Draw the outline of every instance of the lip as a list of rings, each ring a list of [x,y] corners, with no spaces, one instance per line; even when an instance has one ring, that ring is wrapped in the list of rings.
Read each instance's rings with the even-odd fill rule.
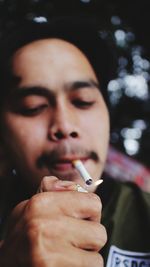
[[[74,170],[74,168],[72,164],[72,161],[77,160],[81,160],[84,164],[88,159],[88,158],[72,157],[70,158],[63,158],[59,159],[51,164],[51,168],[58,171],[63,171],[61,172],[65,171]]]

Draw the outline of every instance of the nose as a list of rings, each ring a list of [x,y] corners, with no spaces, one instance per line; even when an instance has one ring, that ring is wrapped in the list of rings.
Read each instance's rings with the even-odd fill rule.
[[[65,139],[70,138],[74,139],[79,137],[78,121],[75,113],[73,112],[68,108],[64,106],[62,107],[58,107],[53,110],[53,113],[50,122],[48,132],[48,136],[49,140],[54,141],[59,141]]]

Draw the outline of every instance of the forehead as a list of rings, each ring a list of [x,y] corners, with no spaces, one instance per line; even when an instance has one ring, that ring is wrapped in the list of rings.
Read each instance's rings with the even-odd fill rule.
[[[36,83],[38,82],[43,85],[46,83],[50,82],[51,85],[65,81],[67,79],[69,83],[74,80],[91,79],[97,80],[95,73],[90,63],[85,55],[74,45],[66,41],[59,39],[45,39],[41,40],[35,41],[26,45],[21,48],[14,54],[12,62],[13,67],[13,71],[15,75],[21,77],[22,81],[20,82],[24,85],[23,83]]]
[[[60,65],[62,60],[65,63],[73,61],[77,64],[86,65],[87,67],[88,68],[93,70],[94,71],[88,59],[79,48],[78,48],[74,45],[66,41],[59,39],[55,39],[51,38],[53,39],[46,39],[35,41],[26,45],[19,49],[15,53],[13,57],[13,65],[15,68],[15,63],[20,64],[23,60],[23,63],[27,61],[31,63],[36,63],[37,61],[46,62],[53,64],[58,60]]]

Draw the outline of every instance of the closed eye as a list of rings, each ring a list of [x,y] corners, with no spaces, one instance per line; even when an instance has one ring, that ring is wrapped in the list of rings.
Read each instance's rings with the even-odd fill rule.
[[[24,107],[20,108],[20,110],[18,112],[25,116],[34,116],[38,115],[44,111],[44,110],[48,108],[48,105],[46,104],[41,104],[43,105],[39,105],[34,107],[29,108],[31,107]]]
[[[81,109],[87,109],[94,105],[95,103],[95,101],[86,101],[78,99],[76,99],[72,101],[73,105]]]

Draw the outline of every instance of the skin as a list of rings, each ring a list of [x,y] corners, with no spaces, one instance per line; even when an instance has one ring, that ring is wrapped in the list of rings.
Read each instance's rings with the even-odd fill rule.
[[[72,160],[80,158],[95,181],[100,177],[103,170],[106,158],[109,136],[109,123],[108,112],[99,88],[98,81],[92,67],[83,53],[73,45],[62,40],[54,39],[46,39],[33,42],[19,49],[14,55],[12,59],[13,74],[21,79],[12,91],[4,104],[1,119],[3,147],[6,152],[11,166],[15,168],[20,179],[26,184],[31,197],[27,200],[20,203],[14,209],[9,219],[6,238],[1,242],[0,259],[0,266],[5,267],[46,267],[103,266],[103,260],[99,252],[106,242],[106,229],[100,224],[101,214],[101,202],[98,196],[93,193],[81,193],[76,191],[76,183],[84,185],[78,173],[72,166]],[[92,187],[91,191],[96,190]]]
[[[12,167],[16,169],[20,176],[29,184],[29,188],[36,189],[42,177],[49,175],[54,175],[63,180],[69,180],[77,182],[83,186],[80,176],[72,166],[71,162],[75,159],[81,159],[89,172],[95,181],[100,177],[104,167],[106,156],[109,137],[109,126],[107,109],[102,96],[97,86],[98,81],[91,65],[81,51],[71,44],[61,40],[52,39],[50,40],[40,40],[27,45],[17,51],[13,58],[13,69],[14,75],[20,78],[20,82],[16,87],[11,96],[10,100],[4,107],[2,128],[3,132],[3,142],[8,153]],[[42,156],[46,154],[50,155],[46,159],[42,161]],[[50,162],[51,157],[55,158],[55,163]],[[96,159],[91,155],[94,151]],[[41,88],[40,94],[36,88]],[[20,94],[26,91],[25,96]],[[17,98],[18,94],[22,97]]]

